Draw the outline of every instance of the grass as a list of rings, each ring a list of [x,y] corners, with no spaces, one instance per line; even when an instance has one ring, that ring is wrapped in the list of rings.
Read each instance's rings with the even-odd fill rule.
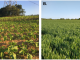
[[[0,58],[3,59],[39,59],[39,44],[38,46],[39,42],[39,16],[19,16],[17,17],[0,17]],[[30,50],[33,49],[33,51]],[[37,47],[36,45],[37,43]],[[33,52],[34,50],[34,54]]]
[[[42,20],[42,50],[41,48],[42,52],[41,51],[42,54],[42,59],[80,59],[80,21],[78,20]]]

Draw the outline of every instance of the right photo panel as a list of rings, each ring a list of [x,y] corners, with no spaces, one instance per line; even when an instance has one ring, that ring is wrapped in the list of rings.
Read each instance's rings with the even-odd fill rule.
[[[80,59],[80,1],[44,1],[42,0],[41,3],[41,58],[44,59]]]

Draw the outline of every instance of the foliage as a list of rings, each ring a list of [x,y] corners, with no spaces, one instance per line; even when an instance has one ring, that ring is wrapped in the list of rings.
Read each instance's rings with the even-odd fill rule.
[[[75,17],[75,19],[71,19],[67,18],[66,19],[62,18],[58,19],[54,19],[48,18],[50,19],[42,18],[42,20],[80,20],[80,18],[76,19]]]
[[[0,20],[0,58],[3,59],[31,59],[37,55],[35,54],[39,54],[39,49],[38,51],[39,47],[38,45],[39,41],[39,16],[38,15],[36,16],[24,16],[10,17],[1,17]],[[38,52],[35,52],[35,50],[36,48],[37,50],[36,51]],[[33,51],[30,50],[33,49]],[[33,20],[34,19],[36,20]],[[34,37],[35,36],[37,37]]]
[[[71,20],[73,21],[69,20],[42,20],[42,53],[41,51],[42,55],[42,58],[45,59],[80,59],[80,21],[78,20]]]
[[[3,16],[17,16],[24,15],[25,12],[23,8],[22,10],[22,5],[16,5],[18,4],[11,6],[12,5],[8,5],[0,9],[0,14],[1,18]]]

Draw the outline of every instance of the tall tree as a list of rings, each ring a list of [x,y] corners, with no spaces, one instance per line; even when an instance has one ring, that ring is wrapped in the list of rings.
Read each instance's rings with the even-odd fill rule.
[[[18,4],[11,6],[12,5],[7,5],[7,6],[0,9],[0,16],[15,16],[24,15],[25,12],[23,8],[22,10],[22,5],[16,5]]]

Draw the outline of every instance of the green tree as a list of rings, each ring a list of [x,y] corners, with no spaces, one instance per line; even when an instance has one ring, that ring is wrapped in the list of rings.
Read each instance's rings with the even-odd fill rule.
[[[0,9],[0,16],[17,16],[24,15],[25,12],[23,8],[22,10],[22,5],[16,5],[18,4],[11,6],[12,5],[7,5],[7,6]]]
[[[60,20],[64,20],[64,18],[60,18]]]
[[[80,18],[78,19],[79,21],[80,19]]]

